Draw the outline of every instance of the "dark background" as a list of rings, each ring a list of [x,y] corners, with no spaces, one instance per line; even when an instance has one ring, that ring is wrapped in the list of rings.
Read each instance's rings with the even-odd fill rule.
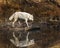
[[[54,47],[59,48],[60,48],[60,1],[58,0],[0,0],[0,48],[18,48],[12,44],[9,39],[13,38],[12,35],[12,34],[14,31],[16,35],[18,38],[18,34],[21,32],[23,37],[24,35],[25,37],[25,33],[26,35],[28,31],[30,32],[29,39],[33,39],[32,38],[35,40],[35,44],[31,46],[27,47],[28,48],[56,48]],[[27,26],[25,24],[24,22],[21,29],[21,26],[19,29],[17,26],[18,29],[15,28],[17,27],[13,28],[10,26],[6,24],[10,21],[8,19],[11,15],[12,14],[17,11],[20,11],[27,12],[34,15],[34,20],[32,26],[32,28],[28,29],[30,30],[24,31],[24,26],[23,25]],[[52,21],[49,20],[52,19]],[[26,37],[22,38],[23,39]],[[55,21],[56,20],[58,21]]]

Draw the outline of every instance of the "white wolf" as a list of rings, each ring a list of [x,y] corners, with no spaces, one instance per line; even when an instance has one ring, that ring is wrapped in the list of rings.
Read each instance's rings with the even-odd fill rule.
[[[14,23],[19,19],[17,18],[25,20],[25,22],[27,25],[27,27],[29,27],[28,23],[28,19],[29,20],[33,21],[34,19],[33,20],[33,15],[26,12],[15,12],[15,13],[10,16],[12,17],[9,17],[9,19],[10,21],[14,19],[13,23],[12,21],[12,25],[14,28]]]

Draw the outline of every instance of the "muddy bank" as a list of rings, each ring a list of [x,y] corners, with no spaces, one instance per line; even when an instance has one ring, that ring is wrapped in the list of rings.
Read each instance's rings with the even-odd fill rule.
[[[35,27],[33,27],[25,31],[24,28],[23,29],[22,28],[19,28],[19,29],[15,29],[19,27],[14,27],[14,28],[10,27],[10,26],[2,26],[0,27],[0,43],[1,43],[1,48],[11,48],[12,47],[12,48],[16,48],[16,46],[14,45],[10,41],[11,38],[13,38],[12,33],[15,32],[16,35],[19,39],[25,40],[25,36],[26,36],[27,32],[30,32],[29,39],[34,39],[35,40],[35,44],[31,46],[28,47],[28,48],[37,48],[37,47],[40,48],[41,47],[41,48],[49,48],[49,46],[51,46],[56,42],[60,43],[58,42],[60,39],[59,38],[60,38],[60,30],[57,30],[57,28],[56,27],[54,28],[53,26],[51,29],[49,25],[47,26],[46,24],[40,24],[41,26],[38,27],[38,28],[37,27],[35,28]],[[22,37],[20,39],[18,35],[21,33],[22,34]],[[34,30],[34,29],[36,29]],[[48,27],[49,26],[49,27]],[[21,29],[22,29],[22,30]]]

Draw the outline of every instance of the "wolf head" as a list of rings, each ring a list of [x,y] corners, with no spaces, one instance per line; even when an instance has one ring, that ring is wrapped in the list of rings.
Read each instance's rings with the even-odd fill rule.
[[[33,15],[29,15],[29,20],[33,20],[32,21],[34,20]]]

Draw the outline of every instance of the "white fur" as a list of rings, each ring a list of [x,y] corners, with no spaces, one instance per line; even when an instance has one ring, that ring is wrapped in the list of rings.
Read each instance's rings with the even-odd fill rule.
[[[13,28],[15,23],[17,21],[19,17],[19,19],[24,19],[28,27],[29,27],[28,22],[28,20],[32,20],[33,22],[33,15],[30,14],[25,12],[15,12],[14,15],[13,13],[9,19],[11,21],[13,18],[14,20],[12,24]]]

